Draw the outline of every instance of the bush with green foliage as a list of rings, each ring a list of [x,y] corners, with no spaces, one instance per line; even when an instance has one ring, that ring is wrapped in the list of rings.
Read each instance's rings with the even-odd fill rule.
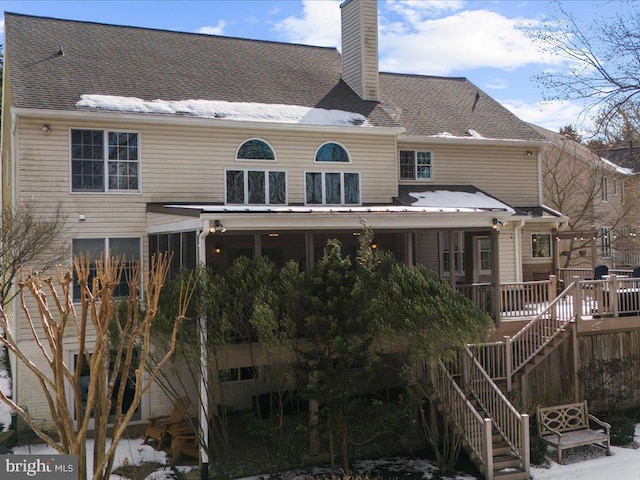
[[[635,433],[635,423],[632,419],[625,416],[617,416],[606,419],[606,421],[611,425],[610,436],[611,445],[624,446],[631,444],[633,442]]]
[[[541,437],[537,435],[530,436],[530,460],[531,464],[536,465],[543,465],[546,461],[547,448],[547,444]]]

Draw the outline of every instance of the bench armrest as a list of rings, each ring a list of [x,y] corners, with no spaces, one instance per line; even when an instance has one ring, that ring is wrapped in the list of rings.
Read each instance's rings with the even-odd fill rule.
[[[547,430],[558,437],[558,440],[559,442],[562,437],[563,436],[561,432],[553,429],[547,426],[545,426],[546,431]]]
[[[611,427],[609,423],[600,420],[591,414],[588,414],[588,418],[595,423],[600,426],[604,428],[607,435],[609,435],[609,434]]]

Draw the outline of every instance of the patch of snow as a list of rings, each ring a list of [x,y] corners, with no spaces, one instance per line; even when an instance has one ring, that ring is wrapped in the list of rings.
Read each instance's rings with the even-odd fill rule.
[[[149,101],[134,97],[84,94],[75,105],[81,108],[91,108],[130,113],[142,113],[168,115],[183,115],[195,117],[224,119],[238,121],[247,121],[300,124],[309,125],[357,126],[371,126],[363,115],[357,113],[339,110],[333,110],[292,105],[218,101],[192,99],[179,101],[171,101],[158,99]]]
[[[488,196],[481,192],[465,192],[442,190],[437,191],[415,192],[410,192],[409,195],[417,199],[411,206],[449,208],[493,209],[505,210],[513,214],[516,213],[512,208],[496,199]]]
[[[486,137],[484,137],[476,131],[472,129],[468,129],[467,132],[470,137],[478,139],[482,139]]]

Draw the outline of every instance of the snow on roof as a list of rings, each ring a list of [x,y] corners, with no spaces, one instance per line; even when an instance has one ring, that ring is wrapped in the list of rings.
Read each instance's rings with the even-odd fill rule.
[[[470,192],[439,190],[434,191],[416,192],[409,192],[410,196],[417,199],[411,206],[427,206],[433,208],[443,207],[463,209],[490,210],[494,209],[507,211],[511,213],[515,214],[515,210],[506,204],[481,192]]]
[[[321,214],[334,213],[353,213],[357,214],[366,213],[465,213],[500,210],[516,213],[509,206],[489,197],[483,196],[487,199],[494,201],[490,206],[488,200],[484,206],[478,199],[473,202],[459,202],[459,204],[442,204],[434,205],[426,203],[421,205],[419,201],[409,206],[388,205],[374,206],[272,206],[250,205],[180,205],[166,204],[165,208],[172,208],[192,210],[198,210],[204,213],[317,213]],[[461,192],[449,192],[460,196]],[[424,195],[420,193],[411,195]],[[472,196],[475,194],[467,194]]]
[[[370,126],[365,117],[357,113],[339,110],[332,110],[292,105],[232,102],[190,99],[179,101],[158,100],[147,101],[139,98],[131,97],[84,94],[75,106],[82,108],[92,108],[131,113],[146,113],[168,115],[185,115],[206,118],[215,118],[239,121],[251,121],[316,125],[351,126]]]
[[[634,175],[634,171],[633,169],[620,166],[603,157],[600,157],[600,159],[604,164],[609,166],[615,169],[616,172],[626,175]]]

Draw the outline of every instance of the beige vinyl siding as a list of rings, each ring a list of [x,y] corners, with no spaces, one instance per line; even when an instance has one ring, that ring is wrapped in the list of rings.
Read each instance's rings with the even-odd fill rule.
[[[432,231],[421,231],[417,233],[416,246],[416,264],[422,265],[436,272],[439,272],[439,257],[438,232],[434,230]]]
[[[352,2],[342,5],[342,29],[343,79],[361,98],[368,100],[378,100],[378,58],[377,7],[375,1],[367,2]]]
[[[225,168],[279,170],[287,172],[287,192],[289,204],[303,204],[305,200],[304,171],[359,172],[362,203],[390,203],[397,192],[397,184],[387,180],[396,178],[394,137],[390,135],[378,136],[369,134],[338,134],[315,132],[290,132],[280,129],[261,131],[203,126],[199,127],[154,126],[145,124],[89,122],[36,119],[21,119],[17,160],[17,201],[33,204],[37,212],[45,215],[54,210],[58,202],[67,218],[67,231],[60,247],[68,250],[71,264],[71,239],[76,238],[138,237],[142,240],[141,259],[148,259],[146,203],[151,202],[206,202],[225,203]],[[139,132],[140,192],[80,193],[70,192],[70,132],[71,128],[100,129]],[[261,137],[275,149],[277,161],[235,161],[237,146],[252,137]],[[313,163],[317,147],[328,141],[340,142],[349,152],[352,163]],[[20,321],[19,338],[31,338],[25,322]],[[51,123],[52,130],[49,134],[42,131],[42,123]]]
[[[538,167],[536,155],[528,156],[524,147],[470,145],[468,146],[458,144],[452,145],[410,143],[403,141],[398,143],[398,150],[432,151],[433,173],[433,181],[425,183],[461,185],[472,185],[513,206],[533,206],[539,204],[538,191]],[[420,181],[400,181],[400,183],[416,184]]]
[[[504,227],[499,231],[498,243],[500,263],[500,283],[514,282],[517,281],[515,266],[515,245],[513,227]]]

